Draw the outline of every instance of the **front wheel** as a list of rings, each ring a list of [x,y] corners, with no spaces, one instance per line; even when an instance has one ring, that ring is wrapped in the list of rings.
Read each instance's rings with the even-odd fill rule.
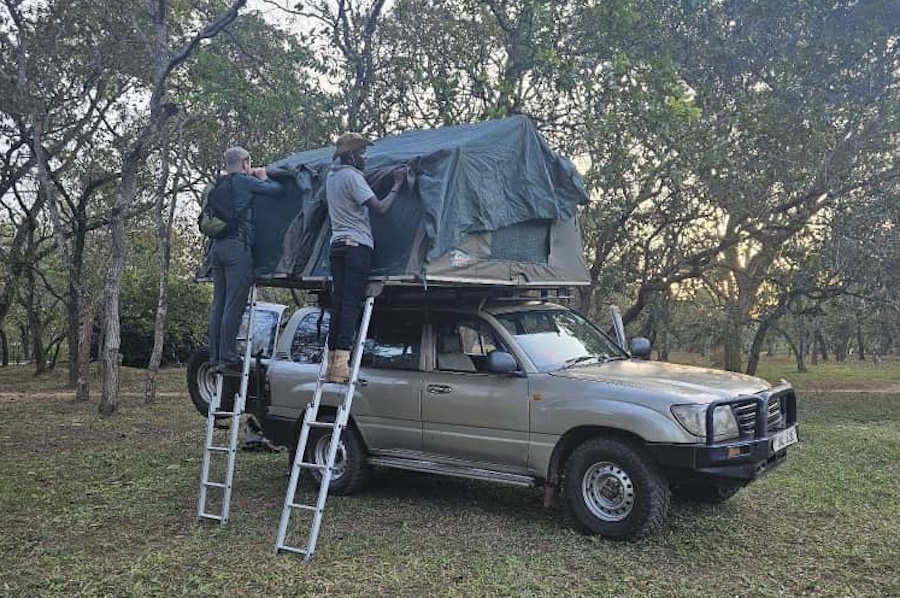
[[[366,459],[367,455],[364,445],[357,432],[349,425],[341,434],[334,463],[334,467],[329,487],[329,493],[337,495],[347,495],[355,493],[363,489],[368,483],[371,476],[371,468]],[[311,428],[307,444],[305,461],[322,465],[326,463],[332,435],[331,430],[318,428]],[[312,470],[313,476],[317,483],[321,483],[322,473],[317,470]],[[320,415],[320,421],[334,422],[334,415],[324,415]],[[292,453],[297,452],[295,447]]]
[[[568,509],[578,528],[585,533],[620,540],[633,540],[651,535],[661,527],[668,513],[670,502],[670,491],[667,482],[645,450],[638,443],[622,439],[606,438],[595,438],[584,442],[575,449],[565,464],[564,492]]]

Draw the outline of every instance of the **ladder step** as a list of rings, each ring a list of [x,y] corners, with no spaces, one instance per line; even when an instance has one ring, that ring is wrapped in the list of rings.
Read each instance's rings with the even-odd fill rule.
[[[208,450],[212,452],[220,452],[225,453],[231,451],[230,447],[220,446],[208,446],[207,449]]]
[[[317,506],[308,504],[300,503],[290,503],[290,507],[295,509],[302,510],[310,511],[314,512],[318,510]]]
[[[329,422],[311,421],[307,422],[310,427],[323,428],[334,428],[336,422]]]
[[[285,545],[278,547],[278,551],[282,551],[287,552],[298,554],[306,556],[308,552],[307,550],[289,546]]]
[[[204,512],[199,514],[200,517],[215,520],[220,521],[222,520],[222,516]]]
[[[302,468],[311,469],[322,471],[328,470],[328,465],[309,462],[298,462],[297,465]]]
[[[226,484],[222,483],[212,482],[207,482],[209,481],[201,483],[204,486],[209,487],[222,488],[226,488]]]
[[[232,411],[213,411],[213,415],[216,416],[224,415],[233,417],[239,415],[240,415],[240,413]]]

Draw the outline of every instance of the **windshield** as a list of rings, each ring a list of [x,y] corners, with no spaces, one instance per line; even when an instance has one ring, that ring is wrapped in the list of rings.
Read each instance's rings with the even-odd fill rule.
[[[578,313],[568,310],[548,309],[544,310],[504,313],[495,316],[499,321],[516,339],[518,343],[539,370],[544,371],[627,358],[627,354],[612,340]]]

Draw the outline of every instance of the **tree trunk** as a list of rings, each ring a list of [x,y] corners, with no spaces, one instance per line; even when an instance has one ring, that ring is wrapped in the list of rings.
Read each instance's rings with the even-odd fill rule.
[[[594,289],[593,284],[589,285],[576,287],[577,309],[581,314],[590,314],[593,306],[593,295]]]
[[[755,334],[749,351],[747,365],[744,373],[751,375],[755,375],[758,367],[762,350],[765,343],[768,332],[770,328],[770,320],[764,317],[760,322]]]
[[[857,317],[856,326],[856,332],[858,351],[858,357],[859,361],[865,361],[866,357],[866,351],[865,340],[862,326],[859,317]]]
[[[668,334],[666,329],[662,329],[657,337],[660,339],[657,348],[657,355],[659,361],[669,361],[669,351]]]
[[[79,333],[79,342],[78,346],[79,354],[77,360],[77,377],[75,387],[75,400],[86,402],[90,400],[90,381],[91,377],[90,366],[90,351],[92,342],[93,332],[94,312],[92,304],[88,301],[84,301],[82,307],[82,313],[80,318],[81,326]]]
[[[173,193],[171,198],[169,214],[164,215],[166,193],[169,171],[169,156],[168,131],[163,131],[163,147],[159,177],[156,193],[154,216],[157,231],[159,263],[158,301],[154,326],[154,343],[147,368],[148,370],[145,387],[145,403],[150,404],[156,401],[156,382],[164,346],[164,336],[167,317],[169,272],[171,253],[171,223],[178,197]]]
[[[816,332],[816,343],[818,348],[820,352],[821,358],[823,362],[827,362],[829,358],[828,347],[822,331],[821,321],[817,321]]]
[[[104,337],[100,358],[103,385],[101,399],[98,409],[101,414],[109,415],[117,411],[120,368],[122,357],[120,352],[121,342],[120,313],[120,284],[127,256],[125,223],[135,195],[136,177],[141,157],[139,153],[132,151],[126,154],[123,164],[121,187],[112,209],[111,220],[111,260],[104,287],[103,314]]]
[[[723,368],[728,371],[737,372],[741,372],[741,331],[742,329],[739,323],[730,317],[726,325],[726,332],[722,339],[723,345]]]
[[[24,297],[26,317],[32,336],[32,347],[34,362],[36,376],[44,373],[47,365],[43,325],[41,314],[42,310],[37,296],[36,287],[37,282],[34,269],[29,269],[26,275],[27,286]]]
[[[797,332],[798,342],[796,348],[796,352],[797,372],[807,372],[806,360],[806,356],[808,352],[808,334],[805,323],[802,317],[799,317],[797,323]]]
[[[10,361],[9,358],[9,347],[7,335],[4,328],[0,327],[0,352],[2,352],[2,363],[0,363],[3,367],[7,367]]]
[[[811,358],[813,367],[818,365],[819,350],[818,347],[819,334],[818,333],[820,326],[818,318],[814,318],[813,323],[813,331],[811,335]]]
[[[22,357],[21,361],[30,361],[32,357],[31,344],[31,332],[27,323],[19,323],[19,333]]]

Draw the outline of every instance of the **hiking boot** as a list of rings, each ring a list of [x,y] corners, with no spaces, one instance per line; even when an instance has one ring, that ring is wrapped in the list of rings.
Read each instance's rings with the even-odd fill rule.
[[[350,379],[349,365],[348,362],[350,355],[350,351],[346,350],[334,349],[329,354],[329,361],[326,376],[326,382],[345,383]]]

